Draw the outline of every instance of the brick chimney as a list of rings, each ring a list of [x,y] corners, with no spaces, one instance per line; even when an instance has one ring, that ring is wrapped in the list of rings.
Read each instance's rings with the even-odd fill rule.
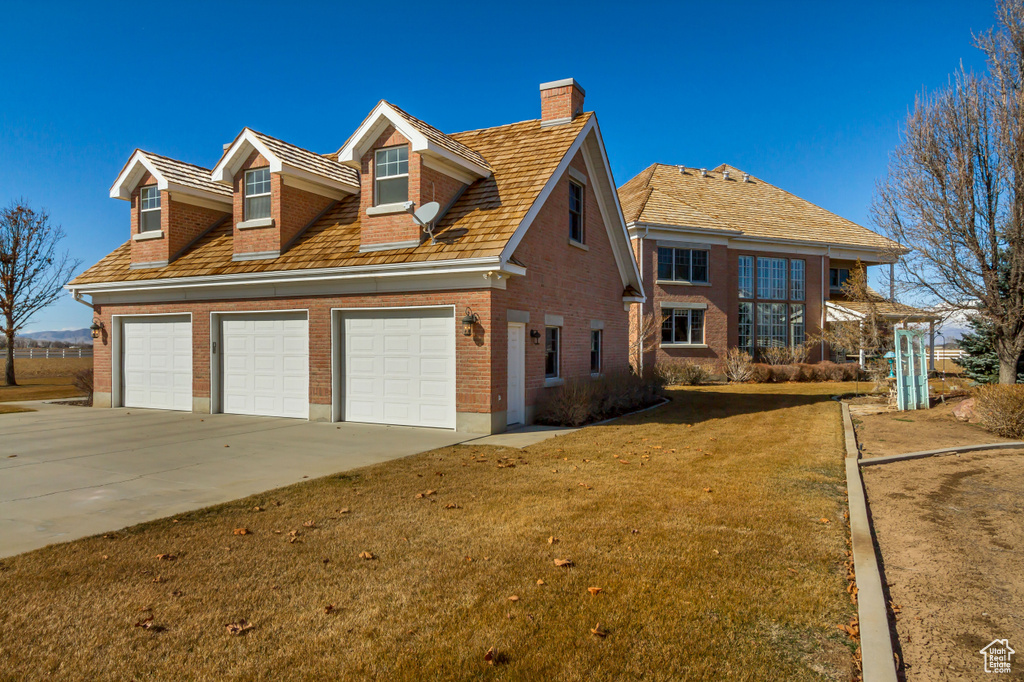
[[[542,112],[541,121],[542,126],[556,125],[571,122],[583,109],[585,91],[574,79],[570,78],[541,84],[540,88]]]

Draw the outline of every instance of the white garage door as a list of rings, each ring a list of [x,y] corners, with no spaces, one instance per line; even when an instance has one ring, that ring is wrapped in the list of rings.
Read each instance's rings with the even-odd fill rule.
[[[455,323],[451,308],[432,310],[405,310],[344,313],[344,418],[349,421],[448,428],[455,428],[456,419],[455,396]]]
[[[143,317],[123,320],[122,326],[123,358],[122,372],[123,392],[123,406],[192,411],[192,337],[190,316],[178,316]]]
[[[221,322],[222,360],[222,411],[226,413],[303,418],[308,418],[309,411],[308,390],[308,321],[305,313],[269,313],[261,314],[224,315]]]

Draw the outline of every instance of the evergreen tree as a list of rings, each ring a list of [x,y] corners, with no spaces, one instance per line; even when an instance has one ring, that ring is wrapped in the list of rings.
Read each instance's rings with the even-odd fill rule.
[[[980,316],[976,315],[968,317],[968,324],[972,331],[965,333],[959,341],[959,346],[966,354],[960,358],[955,359],[954,363],[964,369],[964,373],[970,378],[980,383],[997,383],[999,378],[999,360],[996,353],[994,325]],[[1024,357],[1017,364],[1017,383],[1024,383]]]

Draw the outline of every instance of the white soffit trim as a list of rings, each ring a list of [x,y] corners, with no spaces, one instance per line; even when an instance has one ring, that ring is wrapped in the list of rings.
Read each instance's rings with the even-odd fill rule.
[[[561,160],[503,250],[500,258],[506,262],[513,254],[559,181],[565,174],[577,152],[583,149],[583,157],[591,180],[620,274],[623,286],[631,285],[639,292],[643,293],[643,287],[618,197],[608,160],[596,121],[596,116],[592,116],[582,129]],[[597,168],[598,161],[604,168]],[[592,147],[583,147],[586,142]]]
[[[159,190],[168,190],[168,180],[159,173],[155,167],[141,150],[136,150],[132,155],[110,189],[109,196],[116,199],[130,200],[133,191],[147,171],[156,179]]]
[[[453,166],[476,179],[489,177],[492,173],[488,169],[448,150],[433,142],[413,126],[386,102],[381,100],[339,151],[337,157],[339,162],[360,170],[362,157],[385,128],[390,124],[410,142],[410,150],[431,158],[443,167],[436,169],[446,173],[445,168]]]

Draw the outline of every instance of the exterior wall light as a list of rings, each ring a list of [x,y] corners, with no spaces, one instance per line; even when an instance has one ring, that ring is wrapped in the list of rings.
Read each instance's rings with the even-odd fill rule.
[[[96,339],[99,338],[101,332],[104,328],[102,322],[98,321],[94,321],[90,327],[92,338]]]
[[[473,332],[473,328],[479,319],[477,315],[471,311],[471,309],[467,306],[462,322],[463,335],[468,336],[472,336]]]
[[[533,341],[534,345],[538,345],[541,337],[541,333],[536,329],[532,329],[530,332],[530,336]]]

